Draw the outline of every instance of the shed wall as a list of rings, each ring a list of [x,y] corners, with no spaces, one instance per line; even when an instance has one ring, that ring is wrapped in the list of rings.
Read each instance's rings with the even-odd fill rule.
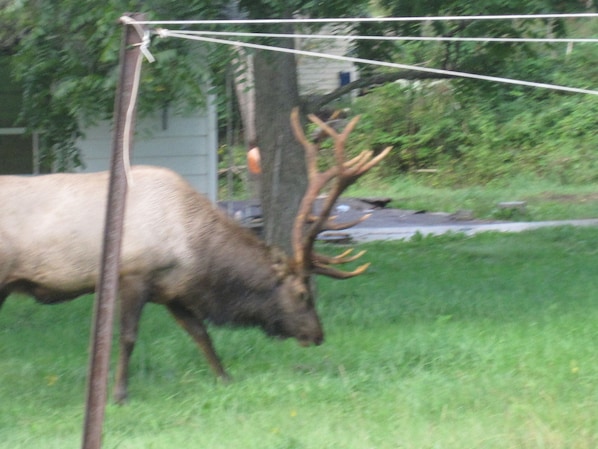
[[[155,165],[167,167],[179,173],[197,189],[213,201],[217,201],[217,136],[216,113],[214,105],[210,104],[206,109],[187,116],[171,116],[169,112],[157,114],[138,120],[136,127],[137,131],[132,154],[132,165]],[[111,124],[106,121],[85,131],[85,139],[80,141],[78,145],[81,150],[85,168],[81,171],[90,172],[100,171],[109,169],[112,140]]]

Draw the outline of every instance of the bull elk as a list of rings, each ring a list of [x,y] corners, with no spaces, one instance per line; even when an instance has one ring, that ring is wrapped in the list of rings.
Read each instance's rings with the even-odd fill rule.
[[[375,157],[367,151],[345,162],[344,150],[346,139],[357,122],[355,118],[340,135],[313,116],[310,117],[334,139],[335,165],[323,172],[318,172],[316,165],[317,148],[306,139],[296,109],[291,120],[295,135],[305,148],[309,183],[293,228],[293,255],[289,256],[265,243],[222,213],[178,175],[164,168],[141,166],[133,168],[134,183],[128,191],[121,258],[119,294],[120,312],[120,351],[115,381],[114,398],[119,403],[127,398],[128,365],[137,337],[139,321],[144,305],[150,302],[164,305],[202,350],[216,376],[226,378],[227,374],[213,347],[205,326],[207,320],[217,325],[260,326],[268,335],[284,338],[293,337],[303,345],[323,343],[323,332],[309,285],[310,274],[315,273],[340,278],[352,277],[363,273],[367,264],[349,273],[332,266],[356,259],[361,255],[328,257],[315,253],[313,247],[317,234],[324,229],[336,229],[341,227],[330,222],[330,213],[334,203],[344,189],[383,158],[389,149]],[[94,292],[98,278],[108,172],[86,174],[54,174],[35,177],[0,176],[0,203],[3,209],[0,224],[0,307],[12,291],[31,295],[42,304],[55,304]],[[332,186],[318,217],[312,215],[313,204],[319,192],[330,182]]]

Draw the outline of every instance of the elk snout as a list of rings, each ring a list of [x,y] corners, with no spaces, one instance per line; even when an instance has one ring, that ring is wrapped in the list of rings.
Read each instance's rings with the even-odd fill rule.
[[[320,346],[324,341],[324,336],[323,332],[320,328],[312,333],[311,335],[298,335],[297,339],[299,343],[302,347],[307,347],[311,345]]]

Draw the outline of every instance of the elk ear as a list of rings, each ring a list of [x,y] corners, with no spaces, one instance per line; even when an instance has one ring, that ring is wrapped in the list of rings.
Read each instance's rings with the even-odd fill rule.
[[[291,269],[289,265],[289,258],[285,252],[281,249],[277,247],[271,247],[270,250],[270,258],[272,267],[278,279],[283,279],[290,273]]]

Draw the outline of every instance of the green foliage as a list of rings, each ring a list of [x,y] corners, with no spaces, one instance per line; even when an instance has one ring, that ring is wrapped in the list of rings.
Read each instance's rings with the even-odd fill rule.
[[[150,19],[159,14],[175,14],[181,19],[208,14],[204,2],[194,1],[184,3],[163,0],[144,2],[117,0],[98,2],[62,0],[58,2],[39,2],[31,0],[18,3],[3,20],[13,20],[23,35],[16,46],[13,69],[14,75],[23,87],[23,106],[20,122],[31,130],[41,132],[42,165],[66,169],[79,163],[75,142],[81,135],[81,129],[89,124],[111,116],[113,106],[122,29],[116,20],[127,11],[147,12]],[[139,109],[142,114],[168,104],[181,108],[196,107],[202,103],[204,96],[201,87],[209,72],[208,64],[198,64],[200,51],[192,57],[188,43],[171,40],[155,41],[152,50],[157,60],[154,64],[145,64],[139,99]]]
[[[295,14],[302,16],[315,17],[346,17],[352,15],[356,15],[367,10],[368,3],[364,1],[359,1],[350,3],[340,0],[332,0],[325,2],[310,0],[292,0],[288,1],[274,0],[240,0],[239,3],[240,10],[250,18],[254,19],[275,18],[287,18],[291,17]]]
[[[362,180],[348,191],[347,195],[357,197],[374,197],[382,195],[392,199],[391,207],[408,210],[452,213],[462,210],[470,210],[476,219],[505,219],[522,221],[538,221],[594,218],[598,216],[598,183],[564,185],[558,179],[552,180],[528,174],[494,180],[486,184],[457,187],[439,181],[440,172],[418,173],[389,178],[371,176]],[[498,203],[524,200],[526,204],[525,213],[513,213],[509,216],[507,212],[498,210]]]
[[[215,449],[334,448],[420,449],[593,448],[598,446],[597,366],[595,352],[598,288],[595,265],[598,231],[593,228],[555,228],[510,235],[488,233],[469,238],[457,235],[364,245],[373,267],[362,277],[344,282],[320,278],[318,307],[327,335],[326,343],[317,348],[301,348],[294,342],[274,342],[255,329],[210,329],[216,348],[235,379],[227,386],[215,382],[198,350],[162,307],[152,305],[145,310],[131,367],[131,402],[123,407],[108,405],[102,446],[124,449],[207,447]],[[88,339],[92,308],[89,298],[52,306],[41,306],[26,298],[12,296],[0,312],[0,394],[3,400],[0,422],[0,449],[60,449],[77,446],[81,442]]]
[[[375,88],[355,103],[354,111],[364,115],[357,137],[360,146],[377,150],[388,145],[396,147],[379,174],[388,175],[426,169],[439,169],[433,182],[455,186],[474,185],[525,174],[557,179],[564,183],[584,183],[597,181],[596,157],[590,149],[598,144],[595,129],[596,98],[592,96],[569,95],[541,89],[456,78],[442,82],[407,82]],[[598,51],[594,45],[577,45],[566,50],[565,46],[531,44],[448,42],[379,43],[366,41],[357,43],[356,52],[365,57],[370,54],[382,59],[509,78],[587,88],[594,88],[596,76],[595,61]],[[406,22],[370,25],[378,33],[431,36],[456,36],[465,37],[502,36],[506,37],[587,36],[595,33],[595,27],[586,21],[534,20],[506,21],[460,21]],[[521,14],[578,11],[579,5],[554,1],[485,0],[480,2],[437,0],[418,2],[396,2],[381,0],[375,4],[390,16]]]
[[[465,142],[460,148],[460,155],[446,166],[446,180],[450,182],[469,185],[531,173],[543,178],[556,180],[564,184],[581,184],[598,181],[597,164],[598,160],[591,148],[595,148],[598,139],[592,129],[595,125],[591,124],[598,105],[597,99],[591,96],[571,96],[551,95],[549,99],[540,102],[522,97],[511,102],[507,108],[498,108],[490,113],[474,114],[468,124],[473,137],[469,144]]]
[[[149,19],[195,19],[254,17],[288,17],[297,12],[315,17],[359,14],[366,2],[317,2],[302,0],[289,3],[276,0],[256,2],[241,2],[195,0],[188,2],[169,0],[136,1],[132,0],[110,0],[105,2],[64,0],[49,2],[3,0],[8,6],[0,11],[0,18],[3,26],[0,32],[0,47],[11,44],[15,53],[14,75],[23,86],[24,94],[21,123],[30,130],[40,132],[43,165],[65,169],[81,163],[77,156],[76,141],[81,135],[81,129],[91,123],[111,116],[116,82],[118,58],[122,29],[116,21],[125,11],[145,12]],[[156,63],[144,65],[139,104],[141,114],[161,108],[166,104],[185,110],[200,105],[204,98],[203,86],[210,85],[222,94],[227,67],[233,56],[229,47],[187,42],[175,39],[161,40],[154,37],[151,50],[156,58]],[[17,31],[21,39],[14,45],[8,38]]]
[[[41,132],[43,164],[66,168],[79,163],[75,143],[85,125],[111,116],[113,105],[121,31],[115,20],[125,11],[145,11],[150,18],[179,19],[237,17],[286,17],[297,12],[310,17],[357,16],[369,13],[369,2],[316,2],[312,0],[240,2],[195,0],[183,3],[172,0],[133,1],[113,0],[102,2],[63,0],[52,2],[3,0],[7,6],[0,13],[3,24],[0,41],[6,41],[15,29],[20,38],[15,47],[14,74],[25,90],[20,122],[32,131]],[[594,108],[589,100],[570,105],[570,116],[559,118],[553,112],[563,97],[542,91],[455,79],[451,83],[394,85],[377,89],[367,97],[375,103],[369,106],[360,101],[356,108],[365,114],[361,126],[370,136],[361,136],[361,144],[378,149],[389,144],[397,147],[385,169],[386,173],[424,168],[442,168],[445,183],[481,182],[527,170],[532,161],[540,161],[533,171],[551,173],[552,166],[564,163],[568,168],[563,181],[593,179],[589,170],[580,176],[568,174],[589,158],[594,165],[590,150],[594,144],[592,135],[587,140],[580,156],[562,155],[575,139],[564,142],[553,138],[553,157],[546,158],[541,149],[544,145],[537,133],[549,134],[534,119],[533,111],[546,110],[546,118],[554,121],[555,128],[572,132],[572,121],[581,119],[591,127]],[[492,74],[591,87],[596,75],[596,46],[577,47],[566,58],[554,48],[475,43],[400,43],[359,41],[362,46],[355,49],[357,56],[431,65]],[[167,104],[183,109],[195,107],[203,101],[205,80],[221,93],[231,56],[229,48],[153,38],[152,48],[158,62],[144,65],[140,101],[140,113],[158,109]],[[541,36],[548,30],[555,36],[575,33],[579,27],[573,22],[570,32],[562,21],[455,21],[428,23],[406,22],[389,31],[388,24],[361,24],[356,32],[393,33],[460,36]],[[394,15],[491,14],[554,12],[577,8],[577,4],[549,0],[529,0],[523,3],[513,0],[488,0],[473,2],[431,0],[422,2],[393,2],[382,0],[375,2],[377,12]],[[497,151],[497,145],[512,148]]]
[[[447,82],[440,82],[418,82],[404,86],[398,83],[389,84],[375,89],[368,95],[357,100],[354,105],[354,112],[364,115],[357,130],[352,136],[352,142],[359,147],[370,148],[378,152],[389,145],[396,148],[388,157],[383,174],[425,168],[434,168],[441,160],[454,156],[458,150],[452,132],[459,124],[460,110],[453,94],[451,85]]]
[[[558,181],[564,184],[580,184],[598,181],[598,157],[593,149],[598,145],[598,135],[595,130],[598,101],[594,95],[566,94],[541,89],[459,80],[437,82],[413,82],[403,85],[395,84],[379,87],[355,102],[354,111],[364,115],[355,137],[360,145],[378,149],[387,145],[396,147],[382,174],[411,172],[423,168],[439,169],[439,175],[433,179],[438,183],[457,186],[476,185],[520,175],[529,174]],[[511,73],[523,79],[585,87],[592,80],[594,65],[589,62],[597,52],[592,46],[575,46],[570,54],[546,52],[541,60],[528,61],[524,59],[510,61]],[[540,73],[551,74],[536,77]]]
[[[415,2],[399,2],[391,0],[379,0],[378,5],[390,16],[396,17],[451,16],[503,15],[510,14],[531,14],[549,11],[553,13],[560,12],[577,11],[578,5],[564,3],[557,0],[528,0],[524,2],[517,0],[485,0],[474,2],[465,2],[458,0],[430,0]],[[490,74],[497,71],[519,53],[535,54],[532,48],[522,44],[449,42],[439,43],[415,42],[408,45],[417,62],[452,69]],[[517,21],[497,20],[486,21],[470,20],[455,20],[451,21],[421,21],[390,23],[381,26],[386,28],[386,32],[409,36],[481,37],[486,36],[518,37],[533,36],[538,32],[545,33],[549,29],[555,35],[562,35],[565,31],[564,22],[557,20],[521,20]],[[357,44],[357,52],[367,55],[369,42]],[[401,49],[404,45],[395,45],[395,49]]]
[[[248,180],[250,176],[247,169],[247,151],[244,146],[234,145],[230,148],[225,145],[221,145],[218,149],[218,198],[222,200],[237,200],[246,199],[251,196]]]

